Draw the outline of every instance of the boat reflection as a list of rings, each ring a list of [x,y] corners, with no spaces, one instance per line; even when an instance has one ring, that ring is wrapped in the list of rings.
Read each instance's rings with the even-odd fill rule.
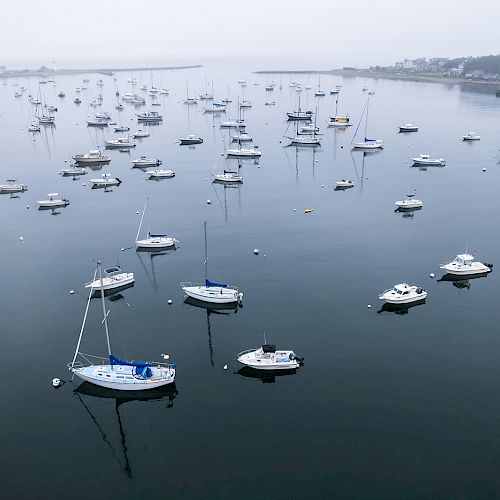
[[[459,276],[451,274],[446,274],[436,281],[441,282],[451,282],[453,286],[460,289],[465,289],[463,288],[470,289],[470,280],[486,277],[490,273],[476,273],[478,274],[465,275]]]
[[[380,313],[387,312],[402,315],[407,314],[411,308],[424,304],[427,300],[423,299],[418,301],[407,304],[394,304],[384,303],[381,308],[377,312],[377,314],[382,314]]]
[[[120,412],[120,408],[124,403],[166,401],[166,408],[172,408],[174,401],[178,394],[175,383],[170,385],[150,390],[134,391],[122,391],[100,387],[88,382],[82,382],[73,392],[85,409],[91,420],[95,425],[104,443],[110,448],[112,455],[116,459],[128,478],[132,478],[132,466],[129,457],[125,431]],[[100,399],[109,399],[114,400],[115,413],[117,418],[121,449],[122,459],[120,460],[111,441],[98,421],[97,417],[86,403],[84,397]]]
[[[112,289],[104,290],[104,297],[110,297],[110,300],[118,300],[124,297],[120,292],[130,288],[134,287],[135,282],[134,282],[118,287]],[[92,294],[92,299],[101,297],[101,290],[94,290]],[[117,296],[114,299],[113,296]]]
[[[288,370],[259,370],[246,366],[241,368],[235,373],[240,376],[246,378],[259,380],[263,383],[276,383],[276,377],[280,377],[284,376],[293,375],[297,373],[297,369],[296,368]]]

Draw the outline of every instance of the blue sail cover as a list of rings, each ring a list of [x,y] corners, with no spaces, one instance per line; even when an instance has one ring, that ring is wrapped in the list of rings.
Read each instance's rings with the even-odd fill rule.
[[[149,237],[154,237],[152,238],[159,237],[165,237],[168,235],[164,234],[156,234],[148,233]]]
[[[366,137],[365,138],[365,142],[376,142],[376,139],[370,139]]]
[[[216,287],[227,288],[227,284],[221,284],[209,281],[210,280],[206,279],[205,282],[206,287]]]
[[[109,360],[111,365],[131,366],[135,367],[135,374],[140,376],[145,379],[145,378],[149,378],[152,376],[152,372],[149,366],[153,366],[146,362],[130,362],[121,360],[112,355],[109,355]]]

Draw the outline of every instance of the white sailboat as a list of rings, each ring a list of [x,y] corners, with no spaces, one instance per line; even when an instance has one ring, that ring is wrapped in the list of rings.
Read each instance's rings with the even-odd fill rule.
[[[106,309],[104,294],[101,292],[101,299],[103,318],[102,322],[104,326],[108,352],[108,357],[104,358],[90,355],[80,352],[80,347],[87,317],[94,288],[90,286],[90,291],[80,332],[74,356],[72,362],[67,365],[69,370],[84,381],[103,387],[111,389],[129,391],[138,391],[158,388],[174,382],[176,373],[176,365],[173,363],[126,361],[119,359],[112,354],[108,324],[109,313]],[[95,282],[99,270],[100,289],[104,287],[101,262],[97,262],[98,267],[94,274],[93,283]],[[76,360],[79,356],[83,361]]]
[[[165,234],[153,234],[148,231],[145,238],[140,240],[139,237],[141,230],[148,201],[148,199],[146,199],[141,218],[135,241],[135,245],[137,249],[148,249],[152,250],[157,249],[161,249],[174,247],[178,241],[173,237],[168,236]]]
[[[205,267],[205,282],[202,284],[198,284],[190,282],[182,282],[180,285],[182,289],[188,297],[205,302],[222,304],[235,303],[240,303],[243,298],[243,293],[239,292],[237,288],[226,284],[215,283],[208,280],[208,272],[207,229],[207,225],[205,220],[204,225],[205,259],[204,263]]]
[[[352,150],[366,150],[383,149],[384,145],[382,140],[378,139],[369,139],[367,136],[368,114],[369,106],[369,97],[368,97],[362,114],[354,135],[353,137],[353,141],[356,136],[358,130],[364,113],[366,112],[365,125],[365,130],[364,141],[356,142],[352,142]]]

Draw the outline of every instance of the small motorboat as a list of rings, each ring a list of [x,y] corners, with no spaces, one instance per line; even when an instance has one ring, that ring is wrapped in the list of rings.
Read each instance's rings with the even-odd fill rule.
[[[325,91],[321,90],[318,90],[313,94],[317,97],[324,97],[326,95]]]
[[[243,129],[246,127],[246,123],[242,120],[228,120],[230,121],[225,121],[221,122],[220,127],[221,128],[234,128]]]
[[[272,91],[274,90],[274,86],[270,84],[269,84],[265,86],[265,90],[268,91]]]
[[[316,134],[318,133],[320,129],[316,126],[313,124],[303,125],[299,130],[298,135],[311,135]]]
[[[140,129],[133,134],[134,139],[135,138],[142,138],[149,137],[150,135],[149,133]]]
[[[224,170],[224,172],[220,174],[214,174],[214,182],[227,183],[242,183],[243,179],[243,177],[237,172]]]
[[[76,97],[73,102],[76,104],[81,104],[82,101],[81,100],[79,97]]]
[[[245,133],[239,133],[236,135],[231,135],[231,138],[232,142],[240,142],[238,143],[245,142],[251,142],[253,141],[253,137],[249,134]]]
[[[244,100],[240,102],[240,108],[251,108],[252,106],[252,105],[251,101],[247,100]]]
[[[266,101],[265,104],[267,106],[272,106],[276,105],[276,102],[274,101]]]
[[[26,185],[17,183],[15,179],[7,179],[7,184],[0,184],[0,194],[8,194],[22,192],[26,191],[28,189]]]
[[[40,132],[40,127],[37,122],[32,122],[28,127],[28,131],[31,132]]]
[[[111,120],[111,116],[110,113],[103,111],[104,112],[96,113],[95,114],[95,118],[98,119],[110,121]]]
[[[37,202],[38,207],[41,209],[48,208],[52,208],[65,207],[70,204],[69,200],[62,198],[56,198],[58,195],[58,193],[48,193],[49,199],[45,200],[41,200]]]
[[[314,135],[298,135],[289,139],[291,139],[291,141],[290,145],[301,146],[320,146],[321,142],[320,138]]]
[[[137,167],[158,166],[162,164],[162,161],[159,159],[148,158],[145,156],[141,156],[141,157],[131,162]]]
[[[100,127],[108,127],[108,121],[104,119],[100,118],[95,118],[97,119],[90,119],[86,121],[87,125],[87,126]]]
[[[65,93],[62,91],[61,90],[58,94],[59,99],[60,98],[64,98],[65,97]]]
[[[383,292],[383,293],[379,295],[379,299],[391,304],[405,304],[418,301],[424,300],[427,296],[427,291],[420,287],[416,286],[412,286],[405,283],[395,285],[393,288],[392,288]]]
[[[125,138],[120,138],[112,140],[106,140],[104,141],[107,148],[117,148],[119,149],[132,148],[136,146],[136,143],[128,137],[123,137]]]
[[[130,131],[130,127],[124,126],[116,126],[118,127],[114,127],[114,131],[117,132],[126,132]]]
[[[340,90],[341,89],[337,87],[331,90],[330,91],[330,95],[334,95],[339,94]]]
[[[430,156],[426,154],[421,154],[420,156],[415,158],[411,158],[411,159],[415,165],[439,166],[443,166],[447,162],[442,158],[438,159],[432,158],[430,158]]]
[[[201,144],[203,143],[203,139],[193,134],[190,134],[183,138],[180,138],[180,145],[192,145]]]
[[[119,186],[122,182],[119,178],[115,178],[111,177],[111,174],[102,174],[102,178],[93,179],[89,179],[93,186],[93,188],[98,188],[105,187],[103,188],[114,186]]]
[[[191,105],[196,105],[198,103],[198,99],[194,98],[189,98],[189,97],[184,100],[184,104]]]
[[[155,169],[146,171],[146,174],[151,178],[155,178],[153,179],[160,178],[171,178],[175,176],[175,172],[171,170],[161,169],[156,169],[158,168]]]
[[[399,132],[403,133],[410,132],[417,132],[419,127],[410,123],[409,123],[398,127],[400,128],[399,129]]]
[[[462,140],[465,141],[475,141],[480,140],[480,136],[476,134],[477,133],[471,131],[462,137]]]
[[[379,139],[373,140],[365,138],[365,140],[361,142],[358,142],[352,143],[352,149],[355,150],[366,150],[383,149],[384,145],[383,141]]]
[[[345,179],[341,179],[341,180],[335,182],[335,183],[336,188],[347,189],[345,188],[350,188],[354,187],[354,182],[350,180]]]
[[[275,345],[271,344],[264,344],[257,349],[251,349],[240,352],[237,356],[237,361],[246,366],[260,370],[292,370],[298,368],[303,364],[304,358],[296,354],[291,350],[277,350]]]
[[[449,274],[456,275],[470,275],[488,273],[492,271],[493,265],[486,262],[482,263],[474,260],[476,256],[466,253],[457,255],[454,260],[448,263],[441,265],[440,268]]]
[[[395,203],[396,209],[400,211],[407,210],[413,210],[422,208],[423,202],[415,197],[415,193],[410,193],[406,195],[407,199],[396,201]]]
[[[162,115],[155,111],[148,111],[136,114],[137,118],[139,122],[159,122],[163,120]]]
[[[59,171],[59,174],[63,176],[71,176],[76,177],[82,175],[86,175],[87,171],[83,168],[75,166],[77,165],[72,163],[71,168],[63,169]]]
[[[227,157],[242,158],[258,158],[262,155],[261,151],[255,147],[253,148],[241,148],[227,149],[226,152]]]
[[[87,164],[91,165],[106,164],[111,161],[111,157],[107,155],[103,155],[99,150],[92,150],[86,154],[77,154],[72,157],[75,162],[79,164]]]
[[[308,121],[312,120],[313,115],[312,111],[308,111],[304,112],[300,111],[295,111],[287,113],[287,117],[288,121]]]
[[[330,117],[330,120],[328,124],[328,127],[346,127],[351,126],[349,115],[345,114],[337,114],[333,117]]]
[[[133,283],[134,283],[134,273],[126,273],[122,272],[121,268],[116,266],[104,270],[102,280],[99,278],[86,284],[85,283],[85,288],[91,288],[98,291],[105,291],[122,287],[124,287]]]

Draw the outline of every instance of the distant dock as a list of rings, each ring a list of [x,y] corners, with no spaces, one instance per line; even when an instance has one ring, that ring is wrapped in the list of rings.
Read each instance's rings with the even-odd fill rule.
[[[92,73],[110,76],[118,72],[135,72],[161,70],[173,70],[194,69],[202,67],[202,65],[196,65],[172,66],[150,67],[116,68],[96,68],[74,69],[52,69],[44,67],[33,70],[28,69],[18,70],[5,70],[0,73],[0,79],[25,77],[35,76],[44,78],[59,75],[87,74]]]

